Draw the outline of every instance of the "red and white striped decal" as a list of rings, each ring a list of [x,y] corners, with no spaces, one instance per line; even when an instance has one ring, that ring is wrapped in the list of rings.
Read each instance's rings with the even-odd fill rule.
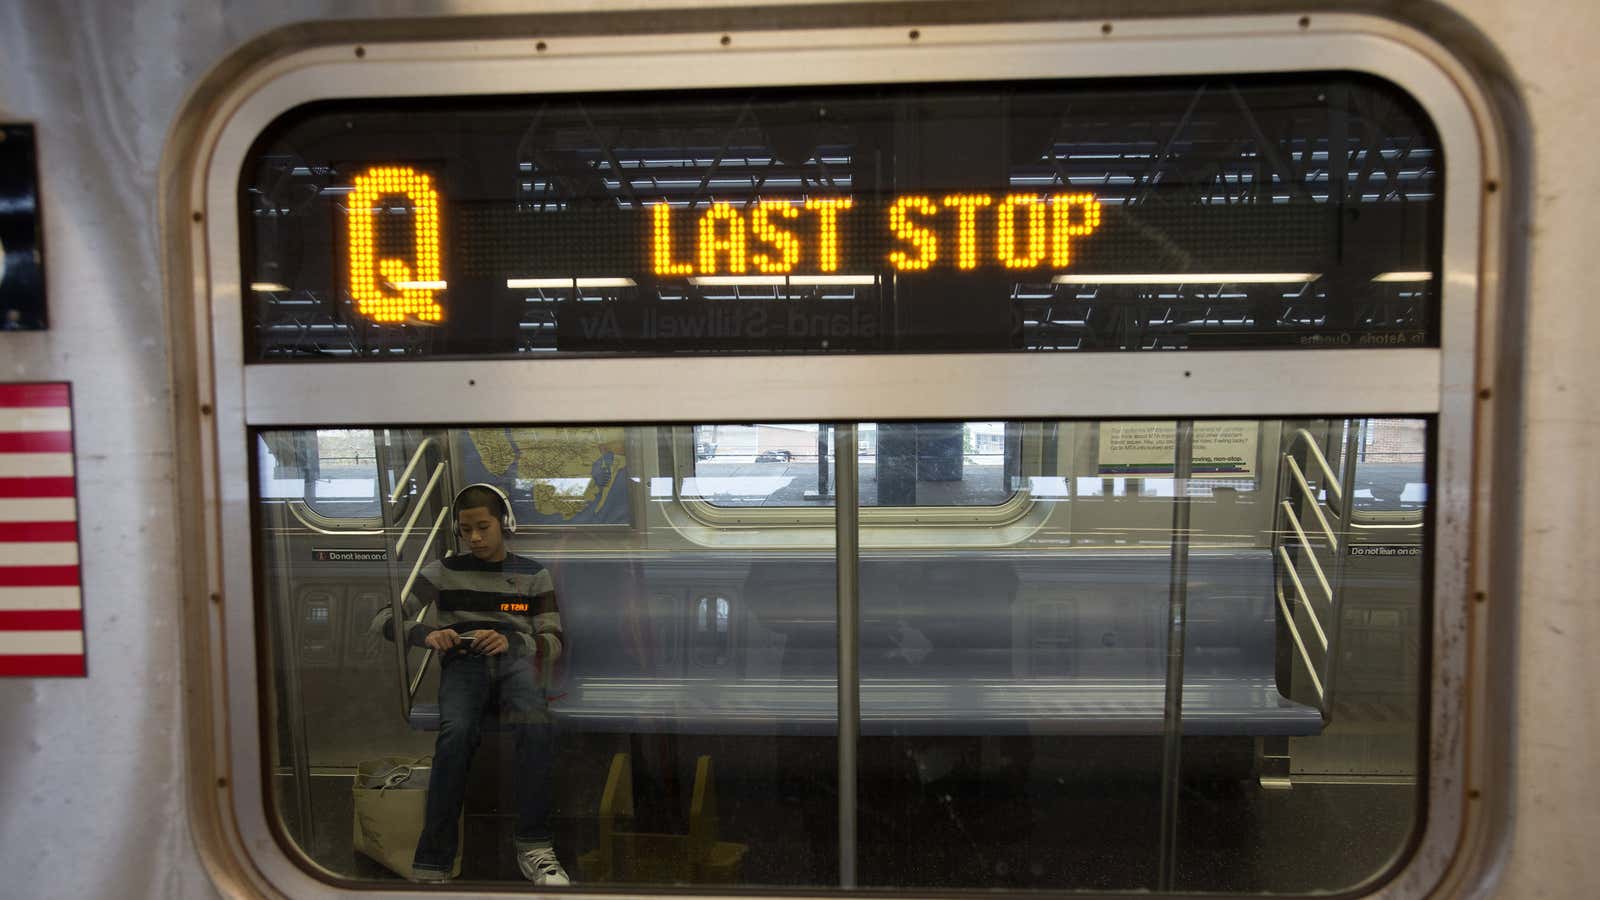
[[[0,676],[81,676],[86,675],[69,384],[63,383],[0,384]]]

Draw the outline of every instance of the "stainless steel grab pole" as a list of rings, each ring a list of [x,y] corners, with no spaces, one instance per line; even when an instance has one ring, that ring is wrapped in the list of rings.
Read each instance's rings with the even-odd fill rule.
[[[1190,502],[1188,486],[1192,470],[1193,420],[1179,420],[1176,426],[1174,453],[1174,494],[1170,561],[1169,613],[1166,660],[1167,664],[1163,721],[1162,794],[1159,848],[1158,891],[1173,890],[1177,855],[1179,784],[1181,774],[1182,716],[1185,640],[1187,616],[1187,581],[1190,535]]]
[[[838,816],[839,880],[841,889],[856,888],[857,788],[857,745],[859,733],[859,702],[858,567],[859,535],[857,429],[854,424],[834,425],[837,605],[838,699]]]

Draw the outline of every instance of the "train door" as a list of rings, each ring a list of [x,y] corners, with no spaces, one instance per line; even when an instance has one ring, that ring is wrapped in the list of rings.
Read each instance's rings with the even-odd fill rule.
[[[228,717],[239,790],[237,813],[266,879],[283,890],[390,887],[409,877],[497,890],[526,874],[520,855],[549,840],[579,883],[635,892],[665,887],[1229,891],[1349,891],[1411,864],[1406,849],[1448,841],[1459,756],[1426,756],[1423,690],[1462,659],[1423,650],[1460,622],[1460,572],[1427,564],[1463,553],[1464,527],[1436,528],[1435,503],[1465,501],[1473,399],[1458,371],[1474,359],[1477,158],[1470,119],[1452,85],[1406,51],[1334,73],[1364,39],[1327,35],[1311,55],[1238,62],[1214,74],[1137,69],[1066,27],[955,29],[940,48],[867,28],[787,40],[716,35],[700,49],[679,35],[628,37],[633,67],[617,67],[605,41],[566,48],[559,74],[537,61],[557,43],[324,48],[296,58],[218,126],[205,260],[217,372],[220,523],[229,605],[229,685],[259,675],[262,691],[229,694],[260,715]],[[358,806],[374,759],[430,779],[414,856],[374,853]],[[458,489],[490,484],[491,547],[451,546]],[[321,475],[355,443],[364,490],[341,519],[319,511]],[[490,673],[483,715],[459,713],[467,673]],[[760,75],[730,76],[722,51],[736,46],[761,64]],[[427,643],[459,627],[501,652]],[[437,96],[394,96],[395,80],[423,73]],[[1195,38],[1188,52],[1228,54],[1229,38]]]

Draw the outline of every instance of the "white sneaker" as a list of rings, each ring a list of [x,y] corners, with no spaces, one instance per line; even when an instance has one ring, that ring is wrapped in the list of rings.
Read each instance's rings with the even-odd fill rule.
[[[522,874],[536,885],[547,886],[564,886],[572,884],[550,843],[520,848],[517,853],[517,861]]]

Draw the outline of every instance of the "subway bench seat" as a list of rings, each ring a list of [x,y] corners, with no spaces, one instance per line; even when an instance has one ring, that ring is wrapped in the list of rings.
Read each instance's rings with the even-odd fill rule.
[[[1165,553],[1138,551],[999,557],[993,554],[875,555],[861,560],[861,733],[865,735],[1141,735],[1164,729],[1169,566]],[[835,572],[830,558],[757,559],[702,554],[630,567],[593,559],[556,565],[572,652],[570,671],[551,710],[565,728],[598,732],[826,735],[836,733]],[[1197,736],[1302,736],[1320,733],[1325,723],[1319,709],[1284,697],[1277,684],[1272,562],[1268,551],[1249,549],[1191,553],[1187,593],[1183,734]],[[695,604],[700,596],[726,599],[724,630],[703,626]],[[437,729],[437,704],[413,705],[412,727]],[[645,647],[626,647],[626,634],[649,634]]]

